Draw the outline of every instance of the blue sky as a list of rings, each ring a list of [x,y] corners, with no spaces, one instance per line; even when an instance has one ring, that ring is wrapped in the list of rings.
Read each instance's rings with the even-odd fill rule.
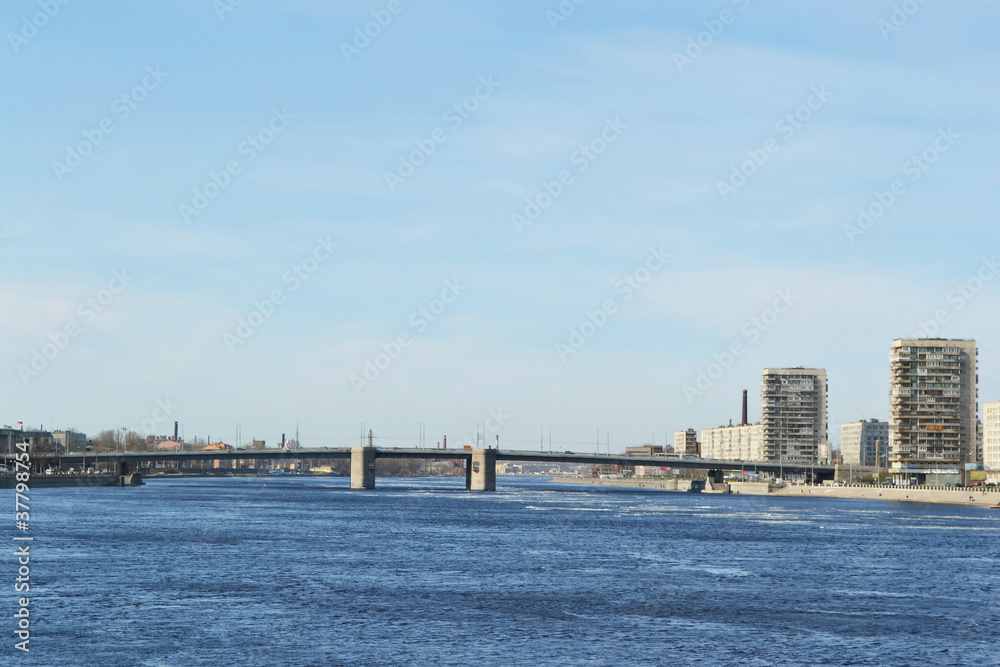
[[[244,1],[222,15],[212,2],[68,3],[42,21],[39,3],[17,0],[0,9],[0,66],[8,92],[0,102],[0,278],[4,325],[0,330],[0,421],[86,430],[150,424],[159,400],[177,406],[153,430],[167,434],[178,419],[187,437],[264,438],[271,444],[299,425],[304,446],[353,445],[364,422],[386,446],[414,444],[422,422],[429,442],[467,440],[495,411],[502,412],[501,443],[534,448],[541,426],[557,447],[583,450],[609,430],[612,450],[738,419],[741,389],[750,389],[751,418],[759,416],[759,381],[763,367],[818,366],[829,372],[830,441],[838,442],[840,422],[888,415],[888,345],[936,318],[939,336],[977,339],[980,351],[980,402],[1000,399],[996,289],[991,267],[997,250],[998,50],[994,30],[1000,11],[993,2],[909,3],[889,32],[896,2],[703,2],[676,7],[652,2],[584,3],[552,27],[559,2],[457,3],[402,0],[375,37],[345,58],[343,45],[389,9],[390,2]],[[744,351],[698,396],[683,390],[736,342]],[[897,180],[900,193],[863,233],[846,233],[861,208],[872,209]],[[608,301],[613,309],[571,355],[558,350]],[[793,295],[787,310],[760,329],[779,292]],[[390,189],[385,173],[398,171],[401,160],[421,163]],[[526,226],[511,219],[526,214],[527,199],[547,204]],[[207,189],[213,196],[196,216],[183,214]],[[671,258],[648,271],[651,248]],[[745,183],[728,180],[752,156]],[[87,153],[68,170],[68,151]],[[933,164],[906,163],[926,152]]]

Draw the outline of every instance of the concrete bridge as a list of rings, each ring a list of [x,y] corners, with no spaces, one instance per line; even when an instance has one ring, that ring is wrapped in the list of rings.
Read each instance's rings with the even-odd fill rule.
[[[582,465],[587,464],[627,466],[668,466],[672,468],[703,469],[708,471],[708,479],[722,483],[725,471],[753,470],[778,476],[797,474],[810,476],[815,481],[834,478],[836,467],[796,463],[727,461],[691,458],[642,457],[618,455],[580,454],[569,452],[541,452],[489,449],[421,449],[355,447],[335,449],[180,451],[37,454],[32,457],[32,466],[37,473],[48,467],[81,466],[85,464],[115,464],[118,475],[124,478],[132,474],[139,464],[161,461],[189,462],[195,461],[250,460],[292,461],[298,459],[328,459],[349,458],[351,462],[351,489],[375,489],[375,461],[379,458],[400,458],[434,460],[465,460],[466,489],[473,491],[496,491],[496,461],[541,462]],[[13,468],[13,455],[3,455],[9,470]]]

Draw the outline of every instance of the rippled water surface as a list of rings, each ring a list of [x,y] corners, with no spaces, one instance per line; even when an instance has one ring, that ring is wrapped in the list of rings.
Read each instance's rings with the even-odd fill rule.
[[[497,494],[470,494],[460,479],[379,479],[376,492],[351,492],[344,478],[270,478],[155,480],[135,489],[39,489],[32,491],[32,642],[29,656],[15,655],[12,638],[0,652],[0,664],[114,665],[677,665],[693,663],[747,665],[1000,665],[1000,512],[981,508],[852,500],[703,495],[557,485],[541,479],[500,478]],[[17,565],[9,554],[0,572],[12,585]],[[5,608],[14,609],[14,596],[8,591]]]

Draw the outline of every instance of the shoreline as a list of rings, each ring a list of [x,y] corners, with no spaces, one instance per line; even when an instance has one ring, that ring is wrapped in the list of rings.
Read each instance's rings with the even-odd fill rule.
[[[988,491],[968,489],[886,487],[862,485],[828,486],[788,485],[782,487],[762,482],[726,482],[704,490],[692,489],[690,483],[697,480],[682,480],[605,479],[565,477],[553,477],[552,482],[557,483],[646,489],[656,491],[664,491],[768,496],[775,497],[813,497],[881,500],[903,502],[919,502],[1000,508],[1000,491]]]

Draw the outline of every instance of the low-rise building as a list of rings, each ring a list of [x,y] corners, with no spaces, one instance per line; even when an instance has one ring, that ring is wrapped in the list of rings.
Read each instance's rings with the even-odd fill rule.
[[[987,474],[987,483],[1000,483],[1000,402],[991,402],[983,404],[983,425],[982,429],[983,439],[983,464]]]
[[[680,455],[692,455],[699,456],[701,452],[697,436],[697,432],[693,428],[689,428],[684,431],[678,431],[674,433],[674,453]]]
[[[625,448],[625,452],[626,456],[648,457],[655,456],[662,456],[664,453],[663,447],[661,446],[647,444],[642,446],[628,447]]]
[[[81,433],[70,430],[52,432],[52,438],[57,448],[62,448],[58,451],[73,452],[79,452],[86,451],[87,443],[86,434]]]
[[[761,423],[747,425],[727,426],[702,430],[700,446],[702,458],[721,460],[756,461],[764,461],[763,444],[763,427]]]
[[[875,419],[870,419],[848,423],[841,426],[841,449],[844,465],[873,467],[880,466],[885,468],[888,464],[888,449],[889,423]]]
[[[670,475],[670,468],[663,466],[655,466],[637,465],[634,469],[634,474],[636,478],[655,477],[664,477]]]
[[[61,450],[62,445],[57,445],[51,432],[42,430],[23,430],[6,427],[0,430],[0,448],[5,452],[14,452],[18,451],[15,445],[21,442],[27,443],[29,453],[53,453]]]

